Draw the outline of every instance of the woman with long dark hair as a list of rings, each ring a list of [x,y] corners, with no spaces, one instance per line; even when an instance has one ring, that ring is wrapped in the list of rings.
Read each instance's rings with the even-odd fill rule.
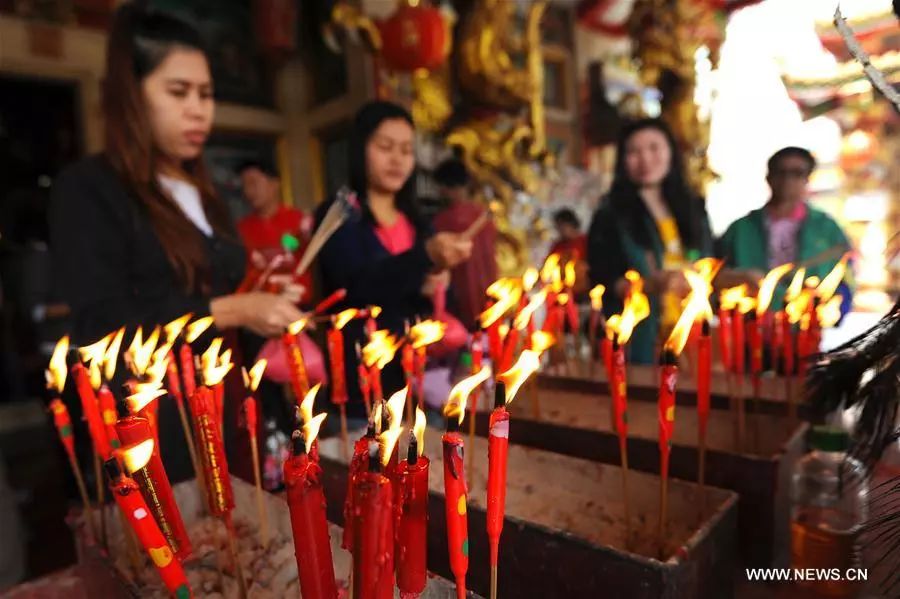
[[[243,327],[266,337],[281,333],[286,325],[302,316],[287,298],[265,293],[231,294],[243,277],[244,253],[224,203],[216,196],[200,155],[212,128],[214,108],[213,88],[208,59],[198,32],[184,22],[159,12],[150,12],[130,3],[118,9],[109,37],[102,100],[106,134],[104,151],[67,168],[55,182],[50,210],[51,245],[59,288],[72,309],[73,342],[80,344],[92,342],[121,326],[152,328],[190,312],[196,317],[212,315],[219,331]],[[185,448],[178,434],[164,442],[166,457]],[[179,431],[174,419],[172,426],[161,425],[161,431]],[[173,402],[161,402],[161,419]]]
[[[691,190],[685,179],[682,158],[669,127],[660,119],[644,119],[631,124],[624,129],[618,140],[614,179],[608,195],[603,199],[591,223],[588,239],[588,254],[591,284],[605,284],[604,311],[609,315],[621,311],[629,285],[624,273],[632,268],[642,275],[651,306],[651,316],[635,329],[631,343],[631,359],[638,363],[652,363],[657,340],[673,326],[680,310],[680,299],[689,291],[680,269],[686,264],[712,253],[712,240],[704,201]]]
[[[358,196],[361,218],[344,223],[326,243],[319,256],[324,295],[341,288],[347,289],[345,307],[381,306],[378,326],[401,334],[405,323],[430,314],[433,308],[431,300],[436,287],[446,287],[449,277],[447,269],[468,259],[473,244],[454,233],[433,233],[418,212],[415,189],[415,133],[412,118],[404,108],[388,102],[376,101],[364,105],[356,115],[349,145],[349,186]],[[354,343],[364,343],[361,323],[351,323],[346,330],[345,359],[349,390],[356,392],[356,360]],[[403,384],[399,369],[392,366],[383,372],[384,393],[398,390]],[[326,201],[317,212],[319,222],[331,203]],[[361,404],[356,402],[351,408],[356,414],[360,414]]]

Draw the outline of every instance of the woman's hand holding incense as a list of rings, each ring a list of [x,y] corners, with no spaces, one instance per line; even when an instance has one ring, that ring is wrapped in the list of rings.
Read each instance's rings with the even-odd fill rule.
[[[433,263],[440,269],[444,269],[451,268],[465,261],[470,257],[472,249],[472,242],[463,238],[460,234],[452,233],[442,232],[436,234],[427,241],[425,245],[426,252]]]
[[[210,304],[210,309],[217,327],[224,329],[240,326],[264,337],[274,337],[282,334],[289,324],[302,318],[304,314],[288,299],[280,295],[260,292],[251,292],[242,294],[230,295],[213,299]]]

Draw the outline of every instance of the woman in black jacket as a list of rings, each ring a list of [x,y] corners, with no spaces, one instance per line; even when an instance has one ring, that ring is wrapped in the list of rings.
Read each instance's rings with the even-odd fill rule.
[[[199,34],[188,25],[172,17],[126,4],[118,10],[109,38],[102,99],[106,135],[104,152],[69,167],[55,181],[50,210],[51,245],[56,275],[62,295],[72,308],[73,341],[77,344],[89,343],[126,324],[130,335],[138,324],[146,329],[166,323],[190,311],[196,317],[212,315],[219,331],[243,327],[263,336],[277,335],[302,314],[286,299],[269,293],[231,294],[243,277],[244,253],[224,204],[216,195],[200,155],[212,127],[214,104],[209,64]],[[161,433],[172,437],[160,441],[164,457],[185,450],[171,400],[161,405]]]
[[[449,278],[447,269],[467,259],[471,251],[471,242],[462,240],[458,234],[444,233],[432,234],[429,226],[419,215],[416,204],[415,181],[414,129],[412,119],[406,110],[389,102],[378,101],[368,103],[357,113],[349,146],[349,187],[358,195],[361,217],[345,222],[325,244],[318,258],[325,294],[341,288],[348,290],[344,307],[380,306],[382,310],[377,326],[401,335],[405,321],[414,322],[417,317],[426,318],[433,310],[431,298],[436,287],[447,284]],[[347,326],[345,334],[345,362],[351,399],[358,398],[355,343],[365,344],[361,322],[354,322]],[[402,387],[403,380],[397,359],[382,375],[385,395]],[[331,203],[326,201],[317,212],[317,221],[321,220]],[[350,410],[358,416],[361,412],[361,402],[351,402]]]

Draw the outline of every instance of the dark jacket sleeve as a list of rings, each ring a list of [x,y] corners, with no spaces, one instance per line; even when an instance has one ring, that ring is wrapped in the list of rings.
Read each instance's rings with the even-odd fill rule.
[[[622,243],[622,239],[614,216],[608,207],[602,206],[595,212],[588,233],[588,247],[587,252],[591,285],[603,284],[607,289],[604,298],[603,306],[604,312],[608,315],[622,311],[622,299],[618,297],[614,291],[615,283],[623,277],[627,269],[627,262]]]
[[[319,257],[320,267],[326,280],[335,288],[347,288],[349,302],[358,305],[377,305],[389,310],[393,305],[408,305],[411,296],[418,295],[432,263],[425,250],[423,235],[419,235],[413,248],[397,255],[372,256],[371,248],[367,248],[365,237],[370,233],[364,230],[365,223],[344,223],[324,245]]]
[[[170,280],[161,280],[152,294],[139,295],[133,292],[131,278],[137,234],[130,200],[115,179],[94,162],[83,162],[60,175],[54,186],[49,213],[50,238],[55,274],[61,295],[71,307],[73,332],[76,342],[90,342],[123,325],[152,325],[163,324],[189,311],[202,316],[209,313],[209,300],[190,296],[175,288]]]

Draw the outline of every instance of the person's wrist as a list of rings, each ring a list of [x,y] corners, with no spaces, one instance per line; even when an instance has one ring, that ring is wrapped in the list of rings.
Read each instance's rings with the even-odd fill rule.
[[[239,324],[239,312],[233,300],[237,296],[231,295],[217,297],[210,300],[209,309],[217,328],[222,329],[231,328]]]

